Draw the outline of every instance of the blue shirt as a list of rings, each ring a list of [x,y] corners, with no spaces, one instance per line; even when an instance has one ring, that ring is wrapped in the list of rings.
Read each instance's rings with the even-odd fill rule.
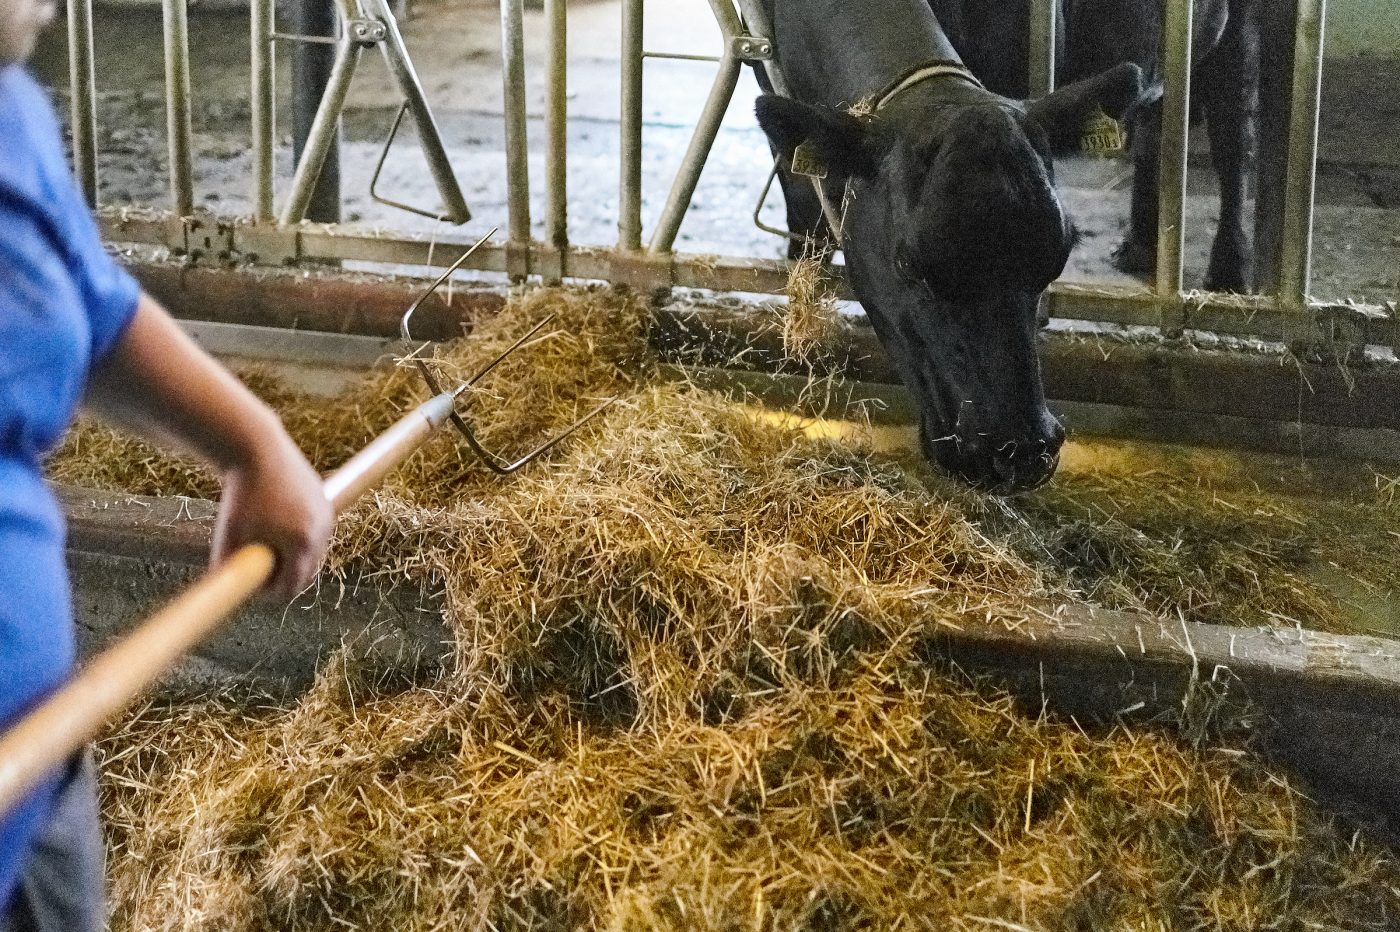
[[[112,349],[135,313],[140,288],[102,248],[93,218],[70,174],[55,114],[45,93],[19,66],[0,67],[0,728],[7,726],[61,683],[73,668],[75,649],[65,557],[62,513],[42,477],[41,459],[60,439],[82,397],[90,368]],[[30,844],[47,811],[55,787],[51,783],[0,823],[0,915],[8,905]]]

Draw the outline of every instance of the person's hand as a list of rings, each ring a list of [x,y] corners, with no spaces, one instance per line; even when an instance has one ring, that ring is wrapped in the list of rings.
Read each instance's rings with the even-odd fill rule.
[[[277,554],[277,569],[268,588],[288,599],[308,586],[316,577],[326,552],[335,516],[323,493],[322,480],[279,425],[271,435],[255,445],[241,462],[224,471],[222,497],[213,541],[212,560],[217,564],[245,544],[257,542],[271,546]]]
[[[92,371],[87,396],[88,405],[111,422],[130,429],[171,449],[191,453],[215,468],[223,478],[223,495],[212,548],[212,562],[219,563],[243,545],[260,542],[273,548],[279,561],[269,588],[290,597],[312,582],[324,557],[334,518],[320,479],[284,429],[276,414],[191,339],[152,297],[142,293],[135,314],[113,351]]]

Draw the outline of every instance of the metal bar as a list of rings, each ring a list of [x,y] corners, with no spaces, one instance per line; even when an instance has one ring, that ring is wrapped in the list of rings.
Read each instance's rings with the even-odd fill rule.
[[[1161,107],[1156,293],[1162,304],[1161,328],[1164,334],[1178,334],[1185,324],[1180,297],[1184,284],[1183,265],[1185,226],[1185,201],[1187,170],[1193,6],[1192,0],[1167,0],[1163,28],[1162,66],[1165,87]]]
[[[274,221],[275,79],[276,58],[272,37],[275,26],[275,0],[251,0],[250,18],[251,78],[250,105],[254,178],[253,191],[254,217],[259,222]]]
[[[743,62],[730,50],[723,59],[677,175],[674,181],[651,241],[649,250],[653,255],[670,253],[729,105],[737,86]]]
[[[763,62],[762,66],[775,94],[785,97],[791,96],[779,66],[777,48],[771,24],[761,0],[737,0],[739,10],[750,35],[768,39],[774,50],[773,56]]]
[[[445,209],[444,218],[456,224],[466,223],[471,217],[434,118],[429,107],[420,81],[412,65],[407,49],[388,0],[362,0],[371,14],[385,25],[385,38],[380,44],[386,63],[416,124],[419,142]]]
[[[315,35],[292,33],[271,32],[270,36],[271,40],[310,44],[334,46],[338,41],[338,37],[331,35]]]
[[[340,48],[349,37],[343,36],[334,39],[336,49],[320,44],[297,44],[292,51],[292,90],[293,155],[298,167],[305,163],[308,144],[341,53]],[[296,220],[309,219],[320,222],[339,222],[341,213],[340,112],[338,108],[327,131],[323,152],[304,207],[298,210]],[[291,0],[293,26],[298,33],[333,37],[337,35],[336,13],[347,20],[358,12],[352,6],[334,0]]]
[[[549,29],[549,78],[546,97],[547,121],[546,176],[548,210],[546,241],[560,250],[568,245],[567,206],[567,115],[568,51],[567,0],[546,0],[546,13]]]
[[[709,0],[716,21],[726,42],[730,39],[744,33],[744,26],[734,5],[734,0]]]
[[[1059,31],[1059,0],[1031,0],[1029,7],[1028,37],[1029,69],[1028,95],[1033,98],[1044,96],[1054,90],[1056,83],[1056,71]]]
[[[307,218],[314,192],[319,189],[320,176],[330,160],[330,156],[339,134],[339,121],[353,76],[359,61],[361,47],[348,34],[342,36],[325,91],[308,131],[304,148],[301,154],[280,222],[287,225],[296,224]]]
[[[95,85],[94,49],[92,19],[92,0],[68,0],[68,26],[73,160],[75,173],[84,196],[90,206],[96,206],[98,184],[97,173]]]
[[[527,98],[525,81],[523,0],[502,0],[501,9],[502,46],[509,227],[508,242],[516,244],[528,244],[531,239],[530,195],[528,163],[528,141],[526,119]]]
[[[643,59],[651,59],[711,63],[718,63],[722,60],[722,56],[710,55],[661,52],[642,52]]]
[[[643,82],[643,51],[644,0],[622,0],[621,48],[620,139],[619,235],[619,250],[634,252],[641,251]]]
[[[170,186],[175,212],[182,217],[191,215],[194,210],[191,111],[190,94],[188,22],[186,0],[162,0]]]
[[[1279,301],[1286,310],[1304,311],[1309,290],[1318,130],[1326,8],[1326,0],[1297,0],[1297,9],[1283,202],[1282,237],[1279,259]]]
[[[779,55],[771,24],[761,0],[736,0],[749,35],[768,40],[774,54],[761,62],[764,72],[775,94],[785,97],[791,96],[779,63]],[[828,226],[836,237],[840,239],[843,218],[827,194],[821,181],[813,179],[812,184]],[[719,1],[712,0],[712,5]]]
[[[257,255],[259,263],[273,268],[304,257],[404,266],[443,267],[473,242],[448,232],[431,238],[406,234],[396,237],[344,227],[295,227],[237,226],[234,218],[213,218],[234,229],[239,253]],[[596,247],[571,246],[567,251],[568,276],[580,280],[616,280],[619,261],[623,263],[636,288],[673,287],[783,295],[788,283],[788,263],[778,260],[674,254],[664,263],[638,263],[635,253]],[[1267,296],[1217,295],[1187,291],[1173,300],[1183,316],[1189,310],[1191,329],[1276,342],[1285,341],[1295,317]],[[1154,328],[1159,324],[1163,302],[1153,291],[1134,286],[1088,286],[1056,282],[1049,290],[1051,318]],[[182,222],[171,213],[147,216],[106,209],[98,214],[104,237],[113,242],[184,248],[186,231]],[[1379,305],[1344,305],[1311,299],[1306,306],[1312,313],[1340,315],[1361,327],[1354,345],[1389,345],[1400,340],[1400,323]],[[463,267],[486,272],[506,272],[506,249],[500,244],[483,246]],[[558,261],[558,251],[543,245],[532,245],[531,262]],[[848,286],[838,281],[838,298],[853,298]]]

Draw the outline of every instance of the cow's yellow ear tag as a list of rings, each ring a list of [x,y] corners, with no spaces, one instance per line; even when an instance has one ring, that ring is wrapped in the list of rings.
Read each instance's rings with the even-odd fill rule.
[[[1124,154],[1127,149],[1127,133],[1122,123],[1106,114],[1101,108],[1095,108],[1081,127],[1079,150],[1084,154],[1102,156],[1115,156]]]
[[[820,180],[826,178],[828,174],[828,167],[826,162],[817,151],[815,145],[808,139],[796,147],[791,158],[790,171],[794,174]]]

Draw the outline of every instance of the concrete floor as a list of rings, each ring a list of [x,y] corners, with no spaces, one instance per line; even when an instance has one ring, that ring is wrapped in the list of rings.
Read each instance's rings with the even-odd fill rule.
[[[1383,302],[1400,298],[1400,153],[1392,144],[1400,119],[1400,59],[1328,62],[1322,131],[1313,293]],[[506,222],[499,17],[493,0],[419,0],[404,31],[474,214],[473,231]],[[98,56],[101,198],[106,204],[167,206],[160,16],[148,10],[99,10]],[[615,242],[617,221],[619,0],[575,0],[570,5],[570,235],[580,245]],[[223,214],[246,214],[250,206],[247,21],[241,13],[196,10],[191,22],[197,198],[204,207]],[[749,220],[772,159],[750,112],[757,85],[745,74],[676,246],[682,251],[772,257],[782,253],[783,241],[756,228]],[[643,221],[650,232],[708,90],[714,67],[704,63],[652,61],[647,67]],[[434,223],[371,202],[367,181],[398,102],[380,58],[370,55],[356,78],[346,119],[343,158],[345,219],[383,227],[430,231]],[[1121,161],[1073,159],[1061,167],[1061,189],[1085,237],[1065,276],[1075,280],[1126,282],[1108,263],[1127,210],[1127,165]],[[706,54],[716,52],[719,36],[704,0],[668,0],[650,7],[646,30],[648,50]],[[533,200],[537,236],[542,233],[544,32],[541,14],[530,12],[526,24]],[[1188,284],[1199,284],[1214,223],[1213,179],[1204,157],[1193,160],[1188,208]],[[391,154],[381,186],[396,199],[432,204],[435,192],[411,135]],[[62,91],[67,78],[62,29],[52,32],[36,59],[36,69]],[[279,193],[292,174],[289,137],[278,151]],[[782,226],[781,196],[775,193],[763,215],[769,223]],[[282,54],[280,89],[287,89],[286,54]]]

